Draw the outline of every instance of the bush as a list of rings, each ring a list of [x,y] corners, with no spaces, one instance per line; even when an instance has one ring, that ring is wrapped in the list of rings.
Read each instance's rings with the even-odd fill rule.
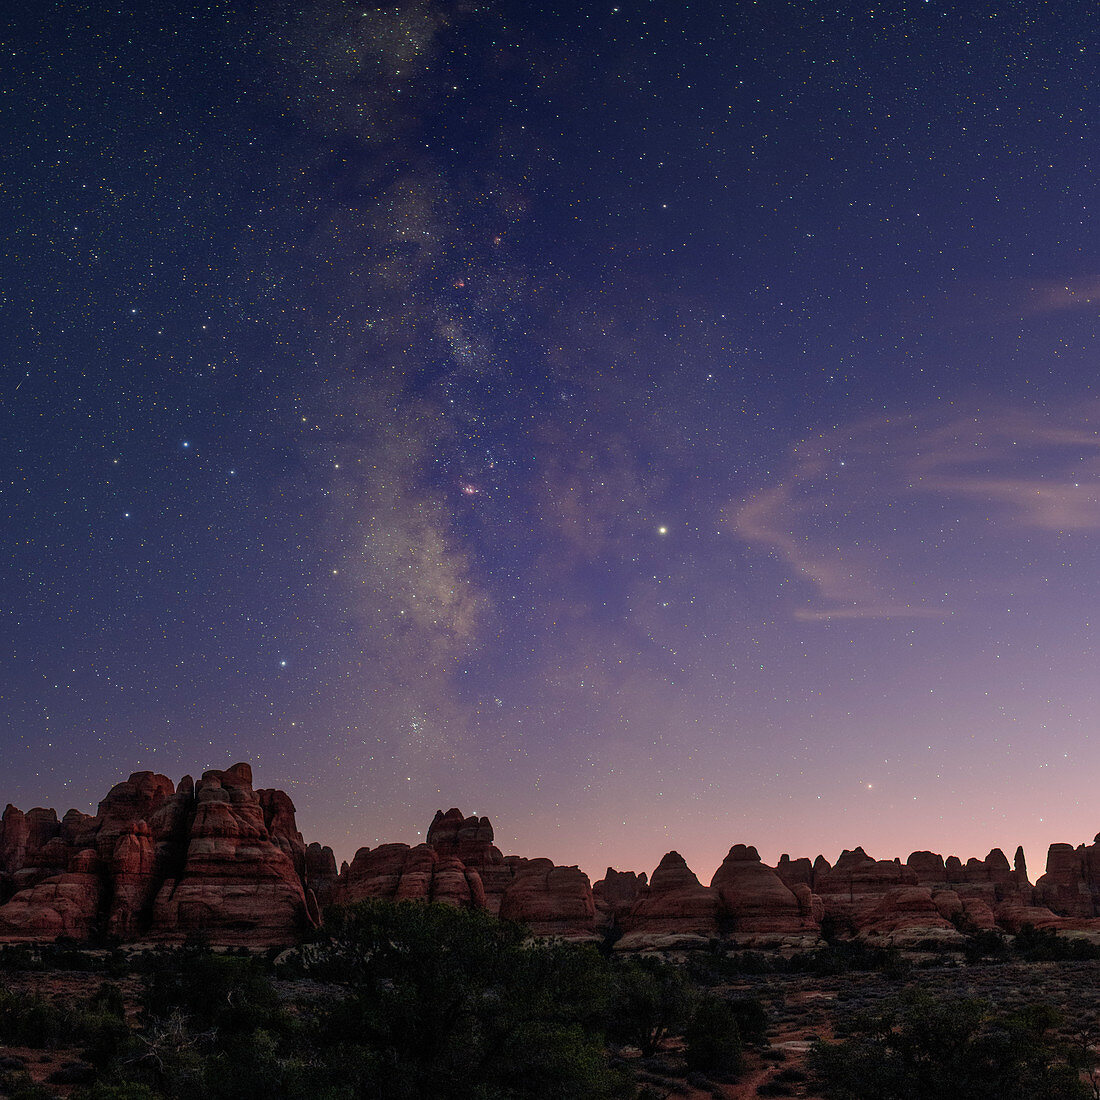
[[[0,947],[0,970],[17,972],[24,971],[40,971],[44,969],[44,965],[37,952],[22,944],[5,944]]]
[[[742,1066],[742,1040],[737,1017],[730,1003],[713,996],[701,996],[697,1001],[684,1033],[685,1047],[685,1061],[689,1071],[701,1071],[713,1076],[732,1077],[740,1073]]]
[[[736,1020],[742,1040],[753,1045],[761,1045],[766,1042],[768,1021],[767,1011],[762,1003],[754,998],[736,998],[729,1001],[728,1005]]]
[[[358,1094],[389,1098],[445,1098],[610,1097],[621,1093],[624,1080],[608,1067],[602,1039],[611,997],[608,964],[594,949],[551,943],[530,944],[525,929],[483,913],[441,905],[372,902],[329,913],[323,938],[311,949],[313,974],[342,983],[346,995],[317,1016],[310,1034],[310,1047],[320,1056],[324,1083]]]
[[[911,964],[897,948],[871,946],[860,939],[830,943],[819,949],[794,955],[788,962],[789,971],[797,973],[808,973],[818,976],[829,976],[852,972],[869,971],[880,972],[892,980],[901,981],[909,976]]]
[[[620,961],[614,972],[614,989],[612,1011],[612,1033],[621,1040],[637,1046],[646,1057],[655,1054],[667,1038],[674,1034],[682,1034],[690,1016],[691,996],[684,973],[673,964],[651,956]]]
[[[1014,939],[1012,947],[1015,953],[1027,961],[1087,961],[1100,959],[1100,946],[1080,938],[1060,936],[1053,928],[1039,929],[1030,924],[1023,924]]]
[[[1008,944],[1004,935],[998,931],[990,929],[974,933],[968,937],[964,946],[964,956],[969,964],[991,961],[998,962],[1008,961],[1010,953]]]
[[[81,1041],[83,1032],[76,1014],[35,995],[0,990],[0,1041],[11,1045],[41,1048],[51,1048],[74,1040]]]
[[[1071,1100],[1088,1095],[1070,1061],[1070,1056],[1052,1034],[1060,1016],[1045,1006],[1032,1006],[1015,1013],[1000,1013],[984,1001],[961,999],[936,1000],[921,993],[878,1012],[865,1013],[850,1019],[845,1030],[850,1037],[842,1042],[816,1044],[811,1055],[811,1067],[822,1080],[825,1095],[836,1100],[1018,1100]]]
[[[72,1100],[158,1100],[158,1095],[145,1085],[133,1082],[125,1082],[109,1084],[98,1082],[88,1087],[76,1090],[72,1095]]]
[[[56,1100],[56,1093],[44,1085],[36,1084],[27,1073],[15,1073],[0,1074],[0,1092],[10,1100]]]
[[[278,1008],[278,995],[262,964],[251,958],[218,955],[206,950],[195,950],[168,957],[167,965],[157,966],[147,980],[143,1000],[144,1018],[165,1017],[177,1011],[183,1013],[198,1030],[216,1029],[223,1036],[241,1035],[271,1025]]]

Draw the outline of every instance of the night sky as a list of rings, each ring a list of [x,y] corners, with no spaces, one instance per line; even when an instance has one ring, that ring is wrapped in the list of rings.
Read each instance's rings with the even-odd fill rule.
[[[606,2],[200,4],[15,0],[3,14],[0,518],[0,802],[92,810],[111,784],[138,768],[179,776],[250,760],[257,784],[289,791],[303,832],[348,858],[359,844],[419,839],[437,807],[490,815],[504,851],[549,856],[599,876],[606,865],[648,871],[674,847],[706,881],[733,842],[756,843],[766,861],[863,845],[879,859],[925,848],[965,857],[1024,844],[1034,877],[1051,841],[1088,842],[1100,827],[1100,583],[1100,234],[1096,224],[1100,14],[1087,0],[1006,3]]]

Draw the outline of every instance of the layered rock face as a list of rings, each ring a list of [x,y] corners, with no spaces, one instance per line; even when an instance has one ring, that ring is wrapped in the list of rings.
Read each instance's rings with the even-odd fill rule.
[[[514,920],[527,924],[536,936],[558,936],[574,939],[596,938],[595,911],[592,889],[588,877],[575,866],[555,866],[551,860],[543,858],[529,860],[516,858],[512,865],[516,877],[502,896],[499,914],[502,919]]]
[[[514,871],[494,843],[494,830],[488,817],[465,817],[459,809],[452,808],[445,813],[437,811],[427,833],[426,843],[441,856],[457,858],[463,866],[476,871],[481,881],[485,896],[486,906],[494,915],[499,914],[503,895],[514,879]]]
[[[296,837],[304,867],[304,845],[293,827],[293,806],[282,791],[277,799],[261,797],[274,793],[253,791],[251,769],[247,764],[239,764],[226,771],[207,771],[194,787],[193,806],[188,807],[186,841],[182,866],[165,875],[154,898],[151,932],[165,939],[199,930],[224,943],[277,943],[292,940],[310,924],[303,885],[291,854]],[[272,831],[265,816],[265,802],[281,805],[283,833]]]
[[[1074,848],[1067,844],[1052,844],[1048,851],[1046,871],[1039,879],[1036,885],[1037,901],[1058,913],[1073,917],[1090,917],[1100,914],[1100,833],[1091,845],[1080,845]]]
[[[661,946],[684,946],[716,936],[719,932],[719,898],[714,890],[703,886],[679,853],[674,851],[666,854],[654,871],[650,883],[640,887],[636,901],[620,923],[624,933],[617,946],[622,950]]]
[[[828,923],[835,932],[901,943],[957,940],[968,929],[1020,930],[1026,923],[1100,937],[1100,836],[1090,845],[1052,844],[1045,873],[1032,887],[1020,848],[1011,865],[1000,848],[968,861],[927,851],[915,851],[905,860],[876,860],[859,847],[843,852],[836,863],[784,855],[774,869],[764,864],[755,848],[736,844],[705,887],[676,851],[665,855],[651,877],[612,869],[593,887],[579,868],[500,853],[489,818],[438,810],[421,845],[388,844],[362,849],[338,873],[332,849],[305,843],[295,824],[295,806],[282,790],[254,790],[248,764],[178,782],[150,771],[137,772],[110,790],[93,815],[36,808],[24,813],[10,804],[0,818],[0,941],[108,935],[121,939],[179,939],[199,930],[218,943],[257,946],[292,942],[321,919],[322,907],[373,898],[435,902],[480,909],[527,924],[536,935],[587,939],[608,935],[624,950],[697,946],[717,937],[737,944],[805,945]]]
[[[94,816],[71,811],[59,822],[54,811],[37,808],[24,815],[9,806],[0,831],[0,898],[0,939],[43,939],[64,935],[83,939],[100,932],[129,941],[138,938],[178,939],[198,930],[223,943],[267,944],[293,942],[311,922],[303,880],[294,860],[305,870],[305,847],[294,825],[294,806],[283,792],[253,791],[250,766],[242,763],[224,772],[207,772],[197,785],[185,776],[177,790],[166,776],[140,771],[111,789]]]
[[[475,870],[466,867],[454,856],[441,856],[426,843],[412,847],[406,844],[393,843],[382,845],[375,849],[361,848],[356,854],[337,892],[340,902],[348,904],[372,898],[396,901],[410,900],[440,902],[460,907],[486,908],[484,890],[479,876]]]
[[[536,935],[578,939],[595,937],[595,905],[588,877],[576,867],[555,866],[552,860],[505,856],[495,846],[493,828],[488,818],[465,817],[460,810],[437,811],[423,844],[412,847],[405,844],[386,844],[374,849],[361,848],[337,878],[333,894],[339,904],[369,899],[438,901],[459,906],[485,909],[498,916],[526,923]]]

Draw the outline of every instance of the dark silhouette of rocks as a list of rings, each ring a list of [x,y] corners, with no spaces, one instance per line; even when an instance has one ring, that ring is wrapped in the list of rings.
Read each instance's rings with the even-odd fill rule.
[[[604,927],[613,928],[621,928],[624,920],[628,918],[641,893],[648,886],[646,873],[620,872],[608,866],[604,878],[593,885],[593,892],[597,923]]]

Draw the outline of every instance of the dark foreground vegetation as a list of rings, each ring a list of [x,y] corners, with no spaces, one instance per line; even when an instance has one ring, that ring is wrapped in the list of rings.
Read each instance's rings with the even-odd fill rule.
[[[891,950],[839,943],[793,957],[729,951],[719,944],[681,960],[609,956],[590,946],[531,941],[523,928],[480,913],[433,905],[369,903],[331,913],[323,935],[300,950],[256,956],[244,952],[216,953],[201,943],[132,953],[62,944],[0,949],[0,1095],[28,1100],[70,1096],[77,1100],[350,1100],[354,1098],[467,1100],[769,1096],[827,1097],[831,1100],[1100,1100],[1092,1022],[1026,999],[971,996],[950,984],[950,973],[968,974],[966,959],[929,958],[925,968]],[[1008,974],[1032,957],[1072,967],[1081,950],[1046,934],[1027,932],[1013,940],[978,942],[969,954],[988,972]],[[798,1030],[802,994],[835,1010]],[[779,1033],[817,1041],[783,1044]],[[811,1048],[800,1060],[783,1047]]]

